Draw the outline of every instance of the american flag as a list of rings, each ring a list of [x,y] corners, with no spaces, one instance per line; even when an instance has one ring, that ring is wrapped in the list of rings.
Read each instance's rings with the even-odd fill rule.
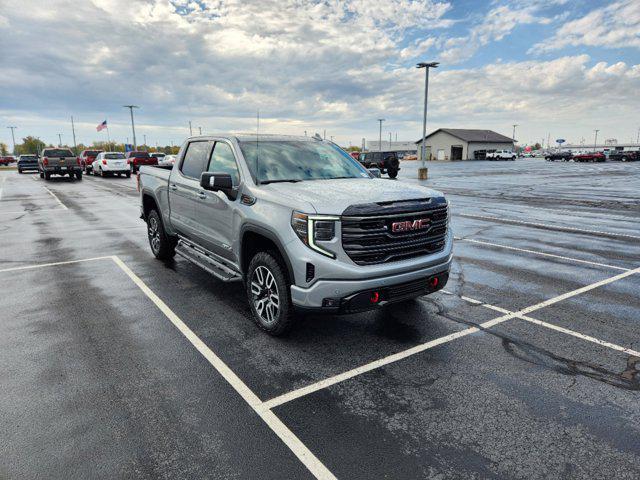
[[[104,129],[107,128],[107,121],[105,120],[95,128],[99,132]]]

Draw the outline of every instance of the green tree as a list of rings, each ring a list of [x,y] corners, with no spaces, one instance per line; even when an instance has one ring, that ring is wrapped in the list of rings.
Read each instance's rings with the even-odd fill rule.
[[[1,142],[0,143],[0,156],[7,156],[9,152],[8,151],[8,147],[5,143]]]
[[[16,155],[27,154],[39,154],[42,149],[46,146],[44,142],[35,137],[31,136],[26,136],[28,137],[23,138],[21,144],[16,144]]]

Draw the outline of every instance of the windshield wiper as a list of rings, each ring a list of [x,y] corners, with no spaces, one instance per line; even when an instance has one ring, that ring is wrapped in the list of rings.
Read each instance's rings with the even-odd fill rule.
[[[278,179],[276,180],[262,180],[261,179],[260,184],[280,183],[288,182],[291,183],[295,183],[303,181],[299,179]]]

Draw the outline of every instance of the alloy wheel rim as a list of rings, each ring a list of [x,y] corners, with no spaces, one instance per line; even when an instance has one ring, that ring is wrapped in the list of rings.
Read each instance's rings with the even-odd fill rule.
[[[267,267],[260,265],[254,271],[251,281],[251,291],[253,300],[253,304],[256,311],[261,320],[266,324],[273,324],[277,319],[279,315],[279,311],[280,299],[277,284],[275,278],[272,273]]]
[[[151,246],[154,252],[158,252],[160,247],[160,234],[158,226],[157,218],[152,217],[149,221],[148,235],[149,235]]]

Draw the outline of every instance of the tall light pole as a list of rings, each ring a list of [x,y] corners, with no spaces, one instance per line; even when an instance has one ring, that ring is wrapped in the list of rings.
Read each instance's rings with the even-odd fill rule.
[[[17,154],[16,153],[15,143],[15,139],[14,130],[18,128],[15,126],[7,126],[7,128],[11,130],[13,145],[13,155]]]
[[[384,120],[386,119],[380,119],[376,120],[379,122],[379,151],[382,151],[382,122],[386,121]]]
[[[515,137],[516,127],[520,125],[518,124],[512,124],[513,128],[512,139],[515,145]]]
[[[639,126],[636,140],[637,145],[638,144],[640,144],[640,128]]]
[[[57,134],[59,138],[59,147],[62,147],[62,142],[61,138],[62,134],[60,133]]]
[[[124,108],[129,108],[130,110],[131,122],[132,128],[133,140],[134,150],[137,150],[137,145],[136,138],[134,121],[133,110],[135,108],[140,108],[139,106],[135,105],[125,105]]]
[[[77,144],[76,142],[75,129],[74,123],[73,116],[71,116],[72,135],[73,135],[74,149],[75,154],[78,155]]]
[[[145,149],[146,150],[147,143],[146,134],[143,134],[143,138]]]
[[[594,141],[594,152],[596,151],[597,141],[598,132],[600,131],[599,129],[595,129],[594,132],[595,132]]]
[[[189,124],[190,136],[193,136],[192,128],[192,124],[191,120],[189,120]]]
[[[389,148],[391,151],[392,147],[392,134],[393,133],[389,132]]]
[[[425,162],[426,158],[426,133],[427,111],[428,94],[429,72],[430,68],[437,68],[440,62],[422,62],[417,64],[416,68],[420,69],[421,68],[425,68],[425,89],[424,102],[423,125],[423,130],[421,150],[422,169],[426,168]]]

